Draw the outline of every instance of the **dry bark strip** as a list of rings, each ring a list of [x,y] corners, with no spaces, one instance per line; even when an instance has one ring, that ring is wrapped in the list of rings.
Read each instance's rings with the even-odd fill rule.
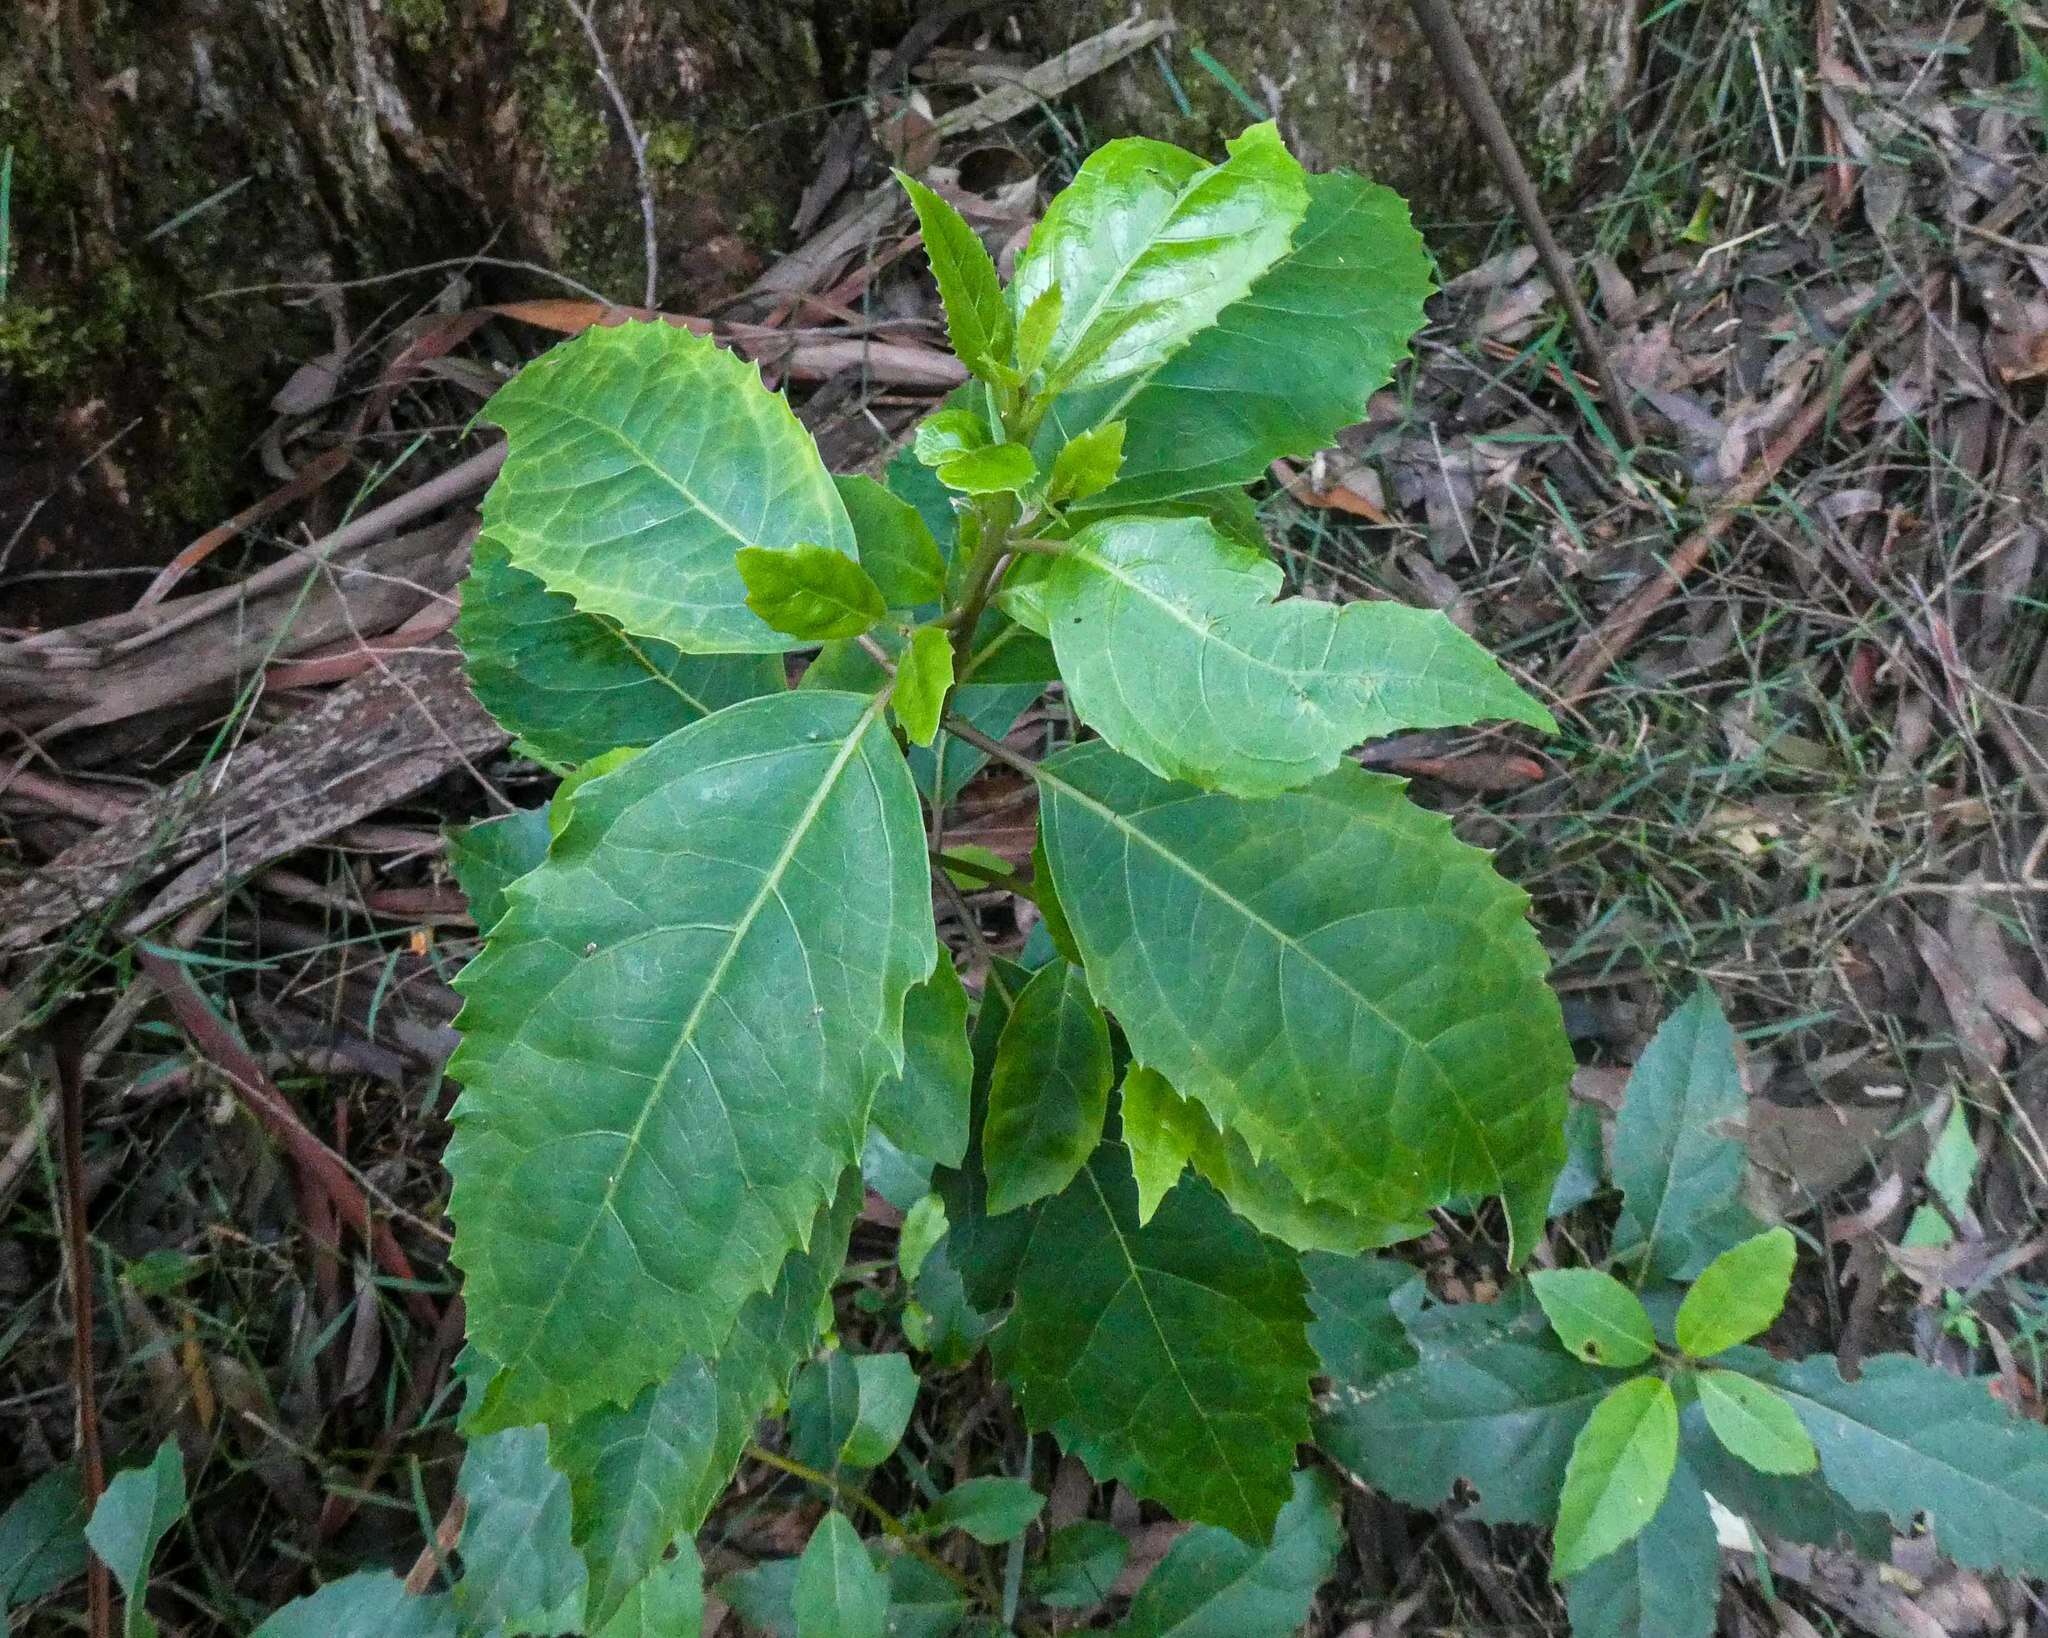
[[[413,794],[471,759],[498,749],[509,738],[473,699],[454,653],[424,650],[398,655],[325,695],[304,712],[199,770],[68,849],[0,898],[0,949],[22,949],[112,906],[177,872],[143,908],[120,918],[119,934],[135,938],[170,916],[217,894],[270,863]]]

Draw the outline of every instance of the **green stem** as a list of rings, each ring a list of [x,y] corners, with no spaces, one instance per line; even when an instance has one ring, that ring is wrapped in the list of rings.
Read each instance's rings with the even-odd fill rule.
[[[966,875],[1036,902],[1032,878],[1015,872],[999,870],[975,860],[938,850],[933,856],[942,868],[948,871]]]

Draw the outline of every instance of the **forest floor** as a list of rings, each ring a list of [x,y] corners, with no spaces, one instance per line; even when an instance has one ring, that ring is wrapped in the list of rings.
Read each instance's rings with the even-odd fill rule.
[[[1646,7],[1641,89],[1557,220],[1645,426],[1642,448],[1623,449],[1513,220],[1423,225],[1477,251],[1447,277],[1413,361],[1336,448],[1268,484],[1260,516],[1301,591],[1437,605],[1494,646],[1560,717],[1563,734],[1426,734],[1367,748],[1529,888],[1578,1055],[1589,1132],[1674,998],[1713,985],[1747,1043],[1754,1195],[1834,1252],[1790,1314],[1812,1347],[1852,1360],[1881,1346],[2003,1371],[2036,1415],[2048,1405],[2048,599],[2048,61],[2043,13],[2021,2],[1689,5]],[[101,617],[0,639],[0,1502],[71,1455],[75,1396],[56,1147],[58,1063],[85,1088],[85,1194],[102,1305],[98,1416],[112,1463],[140,1460],[169,1431],[185,1449],[195,1503],[161,1558],[160,1615],[183,1633],[237,1632],[335,1565],[412,1563],[453,1482],[450,1370],[461,1334],[441,1209],[454,976],[476,936],[446,866],[441,826],[541,801],[550,785],[469,701],[446,634],[488,463],[469,419],[506,370],[599,310],[573,290],[480,307],[474,267],[236,299],[316,301],[334,315],[338,350],[289,376],[244,488],[265,497],[153,578],[109,580]],[[1089,142],[1053,83],[1042,100],[938,118],[915,102],[849,128],[850,204],[713,319],[785,385],[837,471],[874,462],[953,382],[906,212],[883,190],[879,151],[951,168],[980,225],[1012,250]],[[1318,1636],[1564,1631],[1535,1537],[1412,1513],[1354,1491],[1346,1568],[1317,1606]],[[1926,1565],[1918,1577],[1810,1563],[1804,1582],[1729,1561],[1723,1632],[2047,1630],[2029,1591]],[[702,1540],[714,1574],[795,1551],[817,1510],[777,1474],[749,1468]],[[1014,1448],[1001,1393],[969,1383],[920,1411],[930,1453],[965,1475]],[[998,769],[968,788],[949,833],[1021,865],[1032,845],[1029,794]],[[60,487],[0,516],[0,594],[76,568],[38,557],[37,510],[66,504]],[[1483,1282],[1501,1257],[1464,1225],[1402,1250],[1444,1287]],[[1056,1479],[1054,1506],[1107,1516],[1155,1563],[1169,1536],[1128,1495]],[[930,104],[959,110],[978,52],[1032,53],[962,34],[925,57]],[[1028,930],[997,895],[969,895],[978,948],[1011,949]],[[883,1282],[895,1218],[879,1203],[855,1234]],[[27,1617],[29,1631],[75,1631],[58,1597]],[[876,1292],[847,1287],[847,1325],[872,1327]],[[365,1194],[379,1208],[372,1242],[344,1227]]]

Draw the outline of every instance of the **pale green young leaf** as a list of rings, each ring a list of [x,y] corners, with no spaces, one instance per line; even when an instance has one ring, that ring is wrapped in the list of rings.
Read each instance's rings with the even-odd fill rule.
[[[411,1596],[399,1576],[387,1570],[359,1572],[332,1582],[274,1612],[256,1628],[252,1638],[457,1638],[461,1625],[453,1600],[447,1595]]]
[[[857,637],[886,616],[886,604],[877,585],[853,558],[839,551],[805,543],[783,550],[747,547],[736,553],[736,567],[747,588],[747,606],[774,629],[809,641]]]
[[[446,827],[449,863],[479,931],[488,934],[507,908],[506,889],[544,862],[551,835],[548,806],[520,810],[467,825]]]
[[[40,1598],[84,1572],[87,1563],[83,1530],[89,1515],[77,1466],[68,1463],[47,1472],[25,1487],[0,1515],[0,1613]]]
[[[1054,198],[1017,262],[1010,299],[1020,315],[1054,284],[1063,292],[1062,308],[1046,363],[1048,393],[1088,387],[1146,370],[1184,345],[1236,300],[1283,254],[1308,205],[1305,176],[1270,123],[1251,127],[1227,145],[1229,157],[1216,166],[1170,144],[1135,138],[1111,142],[1093,152],[1067,188]]]
[[[1615,1124],[1612,1176],[1624,1194],[1614,1252],[1664,1278],[1690,1279],[1720,1252],[1753,1231],[1740,1204],[1746,1159],[1743,1143],[1747,1109],[1733,1033],[1712,992],[1703,987],[1664,1022],[1632,1071]]]
[[[1348,766],[1301,790],[1258,803],[1165,783],[1098,743],[1062,751],[1040,766],[1042,836],[1093,991],[1118,1019],[1135,1055],[1286,1175],[1305,1199],[1331,1201],[1361,1219],[1398,1224],[1459,1197],[1496,1192],[1507,1199],[1518,1255],[1534,1242],[1562,1154],[1560,1128],[1573,1063],[1522,892],[1496,876],[1486,855],[1455,840],[1447,821],[1408,803],[1398,782]]]
[[[501,544],[515,563],[586,612],[607,616],[636,636],[656,638],[692,653],[783,651],[796,645],[749,610],[733,556],[742,547],[785,549],[804,542],[850,554],[856,549],[851,524],[815,446],[782,397],[763,388],[756,366],[682,328],[661,322],[593,327],[534,361],[493,397],[482,413],[508,435],[507,461],[483,503],[484,532]]]
[[[791,1600],[798,1638],[885,1638],[889,1601],[887,1580],[872,1562],[856,1531],[841,1513],[833,1511],[819,1523],[798,1562]]]
[[[1061,1191],[1074,1179],[1102,1138],[1113,1074],[1108,1024],[1089,993],[1086,975],[1078,968],[1057,960],[1036,973],[1022,992],[1003,1031],[994,1065],[982,1138],[982,1159],[988,1182],[987,1212],[997,1216]]]
[[[1075,437],[1062,446],[1054,462],[1048,482],[1046,499],[1054,504],[1084,499],[1109,487],[1115,479],[1121,464],[1127,424],[1112,420]]]
[[[1276,457],[1306,458],[1331,445],[1339,429],[1364,420],[1369,397],[1385,383],[1423,321],[1423,304],[1431,289],[1429,257],[1399,195],[1347,172],[1309,175],[1307,213],[1286,254],[1186,346],[1150,371],[1054,404],[1048,436],[1061,439],[1116,417],[1128,420],[1122,468],[1116,482],[1089,503],[1090,509],[1143,507],[1256,481]]]
[[[899,170],[893,173],[912,202],[946,315],[948,334],[954,353],[970,371],[987,379],[993,375],[991,366],[1008,361],[1014,337],[1012,321],[993,259],[978,234],[953,206],[927,186]]]
[[[790,1253],[773,1288],[749,1299],[716,1358],[694,1355],[624,1408],[607,1406],[550,1430],[550,1458],[571,1481],[574,1538],[590,1569],[588,1616],[592,1624],[608,1620],[660,1561],[670,1542],[692,1537],[725,1489],[760,1418],[789,1383],[792,1370],[818,1346],[820,1311],[843,1264],[851,1222],[864,1197],[858,1172],[842,1176],[832,1203],[822,1211],[804,1249]]]
[[[953,651],[950,633],[943,627],[928,624],[913,632],[899,659],[895,688],[892,698],[893,709],[909,740],[920,746],[930,746],[935,738],[946,697],[953,684]]]
[[[630,636],[607,618],[579,611],[571,599],[548,590],[537,577],[513,565],[502,544],[486,534],[475,543],[472,569],[461,589],[461,611],[455,627],[476,699],[539,760],[555,766],[580,764],[619,746],[644,746],[729,704],[783,688],[781,661],[774,654],[692,655],[658,639]]]
[[[872,699],[815,691],[747,701],[678,732],[582,792],[546,863],[510,889],[511,906],[481,955],[461,973],[463,1040],[449,1070],[464,1086],[447,1155],[471,1340],[502,1366],[472,1419],[479,1432],[628,1401],[691,1354],[716,1352],[748,1297],[770,1286],[860,1146],[875,1085],[901,1058],[904,997],[936,961],[921,815],[908,773]]]
[[[1689,1466],[1709,1492],[1760,1533],[1812,1545],[1835,1547],[1845,1544],[1864,1557],[1884,1558],[1892,1542],[1891,1525],[1880,1515],[1858,1511],[1836,1494],[1818,1469],[1797,1475],[1764,1475],[1729,1453],[1710,1428],[1697,1397],[1681,1411],[1681,1468]],[[1736,1368],[1748,1371],[1769,1358],[1760,1350],[1740,1348],[1722,1358]]]
[[[1316,1362],[1304,1336],[1307,1311],[1298,1259],[1236,1218],[1211,1187],[1183,1178],[1144,1226],[1137,1222],[1136,1187],[1122,1145],[1105,1143],[1066,1191],[1034,1210],[1014,1273],[1014,1310],[991,1340],[998,1368],[1017,1391],[1028,1425],[1048,1430],[1104,1484],[1116,1479],[1189,1521],[1215,1524],[1247,1540],[1266,1541],[1289,1492],[1295,1447],[1307,1436],[1308,1384]]]
[[[1568,1581],[1566,1591],[1573,1638],[1713,1638],[1720,1593],[1720,1549],[1714,1520],[1701,1483],[1681,1456],[1662,1503],[1648,1525],[1620,1549],[1592,1563]]]
[[[940,602],[945,592],[945,561],[928,523],[914,506],[863,474],[835,478],[835,484],[852,522],[861,567],[869,574],[890,608],[916,608]]]
[[[1293,1638],[1307,1620],[1316,1591],[1328,1578],[1342,1541],[1335,1488],[1325,1474],[1307,1468],[1294,1474],[1291,1497],[1277,1518],[1270,1547],[1252,1546],[1224,1529],[1200,1526],[1182,1535],[1137,1591],[1125,1622],[1115,1629],[1120,1638]]]
[[[1656,1345],[1651,1319],[1636,1295],[1610,1275],[1596,1269],[1555,1269],[1533,1271],[1529,1277],[1537,1298],[1559,1339],[1575,1356],[1591,1364],[1624,1369],[1644,1362],[1654,1354]]]
[[[900,1074],[886,1075],[876,1091],[872,1117],[876,1126],[905,1153],[921,1156],[945,1166],[958,1165],[967,1145],[973,1062],[967,1031],[968,998],[949,954],[940,951],[931,977],[908,993],[904,1011],[905,1062]]]
[[[145,1608],[151,1566],[161,1541],[186,1510],[187,1502],[183,1458],[175,1438],[165,1438],[147,1465],[120,1471],[108,1483],[84,1529],[85,1538],[94,1553],[106,1564],[121,1588],[125,1603],[124,1638],[153,1638],[158,1629]]]
[[[1076,713],[1115,747],[1160,775],[1248,796],[1270,795],[1326,774],[1355,743],[1400,731],[1502,718],[1554,731],[1551,716],[1509,679],[1490,655],[1439,612],[1368,600],[1340,605],[1299,597],[1275,603],[1283,572],[1273,560],[1235,545],[1199,518],[1119,517],[1083,529],[1046,573],[1041,597],[1054,648]]]
[[[1198,1105],[1179,1097],[1162,1075],[1136,1062],[1130,1064],[1119,1091],[1121,1140],[1128,1151],[1137,1191],[1137,1220],[1141,1226],[1150,1221],[1160,1203],[1181,1178],[1207,1134],[1215,1131]]]
[[[1064,302],[1063,293],[1056,282],[1042,289],[1023,307],[1017,322],[1015,361],[1017,369],[1027,380],[1043,366],[1060,326]]]
[[[572,1542],[570,1481],[550,1465],[547,1429],[521,1426],[473,1440],[466,1451],[457,1485],[467,1504],[460,1545],[464,1574],[454,1597],[466,1620],[478,1628],[552,1634],[574,1632],[583,1628],[588,1577],[585,1561]]]
[[[586,785],[624,767],[640,755],[642,747],[619,747],[591,759],[568,774],[559,785],[546,810],[550,845],[567,827],[573,814],[576,797]]]
[[[987,419],[971,410],[956,407],[938,410],[918,426],[913,439],[912,447],[916,460],[928,468],[935,468],[962,455],[983,449],[989,445],[990,435]]]
[[[1953,1099],[1940,1133],[1932,1147],[1923,1175],[1928,1188],[1946,1211],[1946,1215],[1930,1201],[1916,1207],[1900,1241],[1907,1248],[1950,1245],[1955,1236],[1949,1222],[1966,1222],[1970,1195],[1979,1162],[1978,1148],[1970,1130],[1963,1099]]]
[[[1030,450],[1021,444],[1007,442],[988,445],[950,456],[937,464],[935,472],[941,483],[953,490],[972,495],[1003,493],[1020,493],[1029,487],[1037,477],[1037,466]]]
[[[1888,1354],[1866,1359],[1856,1383],[1843,1382],[1831,1354],[1783,1364],[1761,1356],[1746,1372],[1785,1396],[1816,1446],[1823,1474],[1831,1488],[1855,1509],[1887,1515],[1899,1529],[1909,1528],[1916,1514],[1925,1514],[1940,1551],[1968,1568],[2032,1576],[2048,1575],[2048,1428],[2015,1413],[1995,1397],[1996,1378],[1958,1378],[1907,1355]]]
[[[897,1266],[905,1281],[915,1283],[926,1258],[947,1232],[948,1222],[943,1199],[935,1192],[922,1196],[906,1212],[898,1237]]]
[[[1708,1358],[1762,1333],[1777,1317],[1785,1304],[1796,1257],[1796,1242],[1790,1231],[1781,1225],[1724,1251],[1703,1271],[1687,1293],[1675,1319],[1678,1345],[1695,1358]]]
[[[1819,1464],[1815,1448],[1789,1403],[1773,1390],[1733,1371],[1714,1370],[1701,1373],[1697,1379],[1700,1406],[1713,1432],[1728,1451],[1761,1472],[1776,1475],[1793,1475],[1812,1471]]]
[[[1671,1388],[1658,1376],[1641,1376],[1627,1380],[1607,1394],[1593,1412],[1575,1442],[1566,1472],[1554,1535],[1553,1577],[1562,1581],[1628,1542],[1649,1523],[1663,1503],[1677,1460],[1678,1412]]]
[[[1035,1521],[1045,1505],[1045,1497],[1024,1480],[997,1476],[972,1477],[944,1493],[913,1522],[919,1533],[940,1534],[958,1529],[985,1545],[999,1545],[1018,1537]]]

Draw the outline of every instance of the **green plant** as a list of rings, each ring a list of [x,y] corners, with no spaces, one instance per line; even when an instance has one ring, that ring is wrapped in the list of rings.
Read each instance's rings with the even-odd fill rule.
[[[1857,1381],[1844,1381],[1831,1355],[1786,1361],[1752,1345],[1784,1307],[1798,1248],[1784,1226],[1760,1231],[1742,1203],[1744,1098],[1733,1034],[1712,995],[1703,989],[1668,1021],[1633,1071],[1615,1127],[1612,1171],[1623,1197],[1609,1272],[1587,1268],[1537,1271],[1491,1304],[1431,1305],[1407,1266],[1374,1259],[1312,1261],[1317,1347],[1333,1382],[1316,1430],[1320,1446],[1384,1492],[1417,1506],[1438,1506],[1460,1479],[1477,1488],[1476,1517],[1554,1527],[1554,1573],[1565,1583],[1574,1631],[1584,1638],[1704,1638],[1714,1630],[1720,1555],[1708,1494],[1764,1534],[1884,1554],[1892,1531],[1925,1513],[1943,1550],[1965,1565],[2038,1575],[2048,1570],[2048,1431],[1999,1403],[1990,1378],[1962,1379],[1901,1354],[1867,1358]]]
[[[464,1571],[443,1602],[462,1631],[612,1631],[653,1575],[672,1576],[766,1411],[790,1394],[787,1450],[755,1452],[841,1503],[801,1557],[728,1584],[728,1601],[773,1626],[859,1638],[914,1607],[1015,1618],[1019,1595],[930,1551],[939,1536],[1020,1546],[1042,1500],[1019,1478],[975,1478],[898,1516],[868,1493],[900,1448],[919,1387],[904,1358],[826,1351],[832,1293],[867,1176],[903,1195],[902,1328],[936,1370],[989,1348],[1028,1422],[1108,1479],[1206,1526],[1146,1586],[1127,1631],[1173,1630],[1210,1601],[1233,1632],[1291,1631],[1335,1548],[1328,1486],[1294,1471],[1312,1403],[1303,1249],[1355,1252],[1418,1233],[1434,1208],[1500,1196],[1516,1247],[1532,1243],[1559,1167],[1569,1054],[1523,894],[1347,749],[1373,735],[1494,718],[1551,728],[1549,716],[1441,613],[1284,599],[1242,486],[1358,419],[1420,322],[1428,264],[1398,198],[1351,175],[1307,176],[1266,124],[1214,164],[1155,141],[1109,144],[1049,207],[1006,290],[974,230],[932,190],[905,178],[968,385],[923,424],[887,483],[828,474],[806,432],[748,364],[684,329],[653,322],[592,330],[531,364],[486,411],[508,436],[458,626],[479,697],[563,783],[548,813],[490,821],[457,839],[457,864],[487,942],[465,973],[449,1171],[467,1313]],[[993,959],[976,1005],[935,933],[931,877],[940,868],[1013,891],[1043,923],[1024,966]],[[948,804],[988,757],[1012,762],[1038,786],[1041,833],[1029,872],[945,844]],[[1030,1582],[1048,1609],[1101,1576],[1107,1548],[1085,1534],[1050,1542]],[[1002,738],[1053,683],[1094,738],[1029,759]],[[512,1453],[504,1496],[525,1488],[525,1550],[502,1556],[478,1483]],[[388,1577],[355,1586],[389,1619]]]

